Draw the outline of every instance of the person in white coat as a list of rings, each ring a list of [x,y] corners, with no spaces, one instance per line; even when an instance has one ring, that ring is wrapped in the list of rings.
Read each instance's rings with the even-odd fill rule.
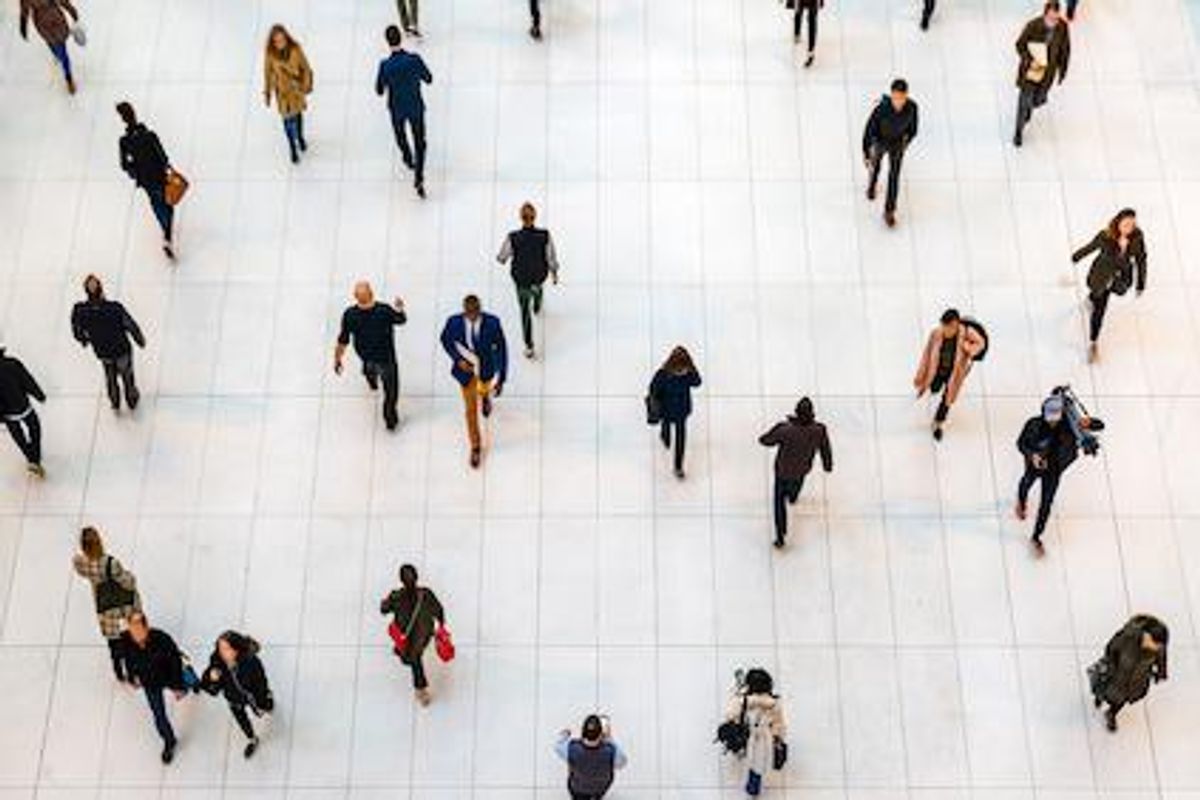
[[[781,700],[773,692],[773,680],[769,673],[759,667],[747,671],[743,680],[731,696],[726,712],[726,721],[744,725],[748,734],[744,758],[748,771],[745,789],[748,795],[757,796],[761,793],[763,779],[768,770],[782,768],[782,763],[786,758],[786,723]]]

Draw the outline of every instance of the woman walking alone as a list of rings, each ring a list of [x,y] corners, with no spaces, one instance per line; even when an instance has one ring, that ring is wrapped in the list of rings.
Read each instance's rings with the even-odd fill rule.
[[[303,128],[303,112],[307,109],[306,97],[313,90],[313,73],[302,48],[283,25],[277,24],[271,28],[266,44],[264,59],[264,102],[269,107],[273,96],[282,119],[293,165],[299,162],[301,152],[308,150]]]
[[[1140,297],[1146,286],[1147,258],[1144,236],[1137,225],[1136,212],[1130,208],[1124,208],[1091,241],[1072,255],[1072,261],[1077,263],[1091,253],[1099,251],[1089,270],[1087,281],[1091,306],[1088,357],[1090,363],[1099,358],[1097,342],[1111,294],[1123,295],[1136,283],[1136,293]]]
[[[780,699],[773,692],[773,679],[765,669],[753,668],[746,672],[743,683],[736,688],[729,701],[726,711],[726,721],[742,726],[746,734],[744,755],[748,771],[745,791],[750,797],[761,794],[763,779],[771,768],[781,769],[786,756],[786,723]]]
[[[665,448],[671,448],[674,433],[674,475],[681,480],[685,477],[683,465],[686,448],[686,431],[687,419],[692,413],[691,390],[701,385],[702,379],[688,351],[683,346],[677,346],[654,376],[649,388],[650,401],[657,409],[660,422],[660,440]]]
[[[100,533],[93,527],[89,526],[82,529],[80,537],[80,552],[73,557],[73,569],[91,584],[100,631],[106,640],[115,675],[119,682],[127,682],[131,677],[125,672],[121,637],[122,625],[132,613],[141,611],[141,603],[136,584],[136,578],[114,557],[106,553]]]
[[[264,669],[258,657],[259,643],[252,638],[231,630],[223,632],[217,640],[208,667],[201,681],[200,688],[211,695],[222,694],[228,703],[231,714],[248,740],[243,752],[245,758],[251,758],[259,746],[259,739],[247,714],[247,707],[257,717],[274,710],[274,703]]]
[[[71,25],[67,18],[68,13],[73,21],[78,21],[80,15],[70,0],[20,0],[19,32],[23,39],[28,40],[28,21],[31,16],[36,29],[48,46],[61,68],[70,94],[75,94],[76,88],[67,43],[71,33]]]
[[[399,570],[400,588],[389,593],[382,601],[380,607],[381,614],[394,616],[389,632],[394,643],[393,652],[412,672],[414,690],[418,701],[423,705],[428,705],[432,699],[423,663],[424,652],[440,628],[444,627],[445,617],[443,607],[433,591],[418,584],[418,573],[414,566],[405,563]]]
[[[1140,614],[1131,618],[1107,643],[1104,656],[1089,671],[1095,706],[1099,708],[1106,703],[1105,718],[1107,730],[1117,731],[1117,715],[1124,706],[1138,702],[1148,694],[1151,684],[1167,680],[1167,651],[1169,632],[1165,624],[1151,615]]]

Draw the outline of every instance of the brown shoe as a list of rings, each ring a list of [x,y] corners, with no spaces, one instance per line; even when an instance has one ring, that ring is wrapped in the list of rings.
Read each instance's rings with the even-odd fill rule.
[[[894,228],[896,223],[895,213],[891,211],[885,211],[883,218],[886,225],[890,228]]]
[[[1024,521],[1027,517],[1027,503],[1018,500],[1014,509],[1015,516],[1020,520]]]
[[[423,688],[415,691],[416,698],[419,704],[426,707],[430,704],[432,697],[430,690],[427,688]]]
[[[480,465],[481,461],[481,450],[477,448],[471,449],[470,458],[470,466],[477,469]]]

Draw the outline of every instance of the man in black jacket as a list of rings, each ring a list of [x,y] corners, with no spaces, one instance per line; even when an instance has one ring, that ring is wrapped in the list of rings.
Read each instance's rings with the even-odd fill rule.
[[[918,130],[918,108],[916,103],[908,98],[908,83],[903,79],[898,78],[891,83],[890,96],[882,97],[871,114],[864,129],[862,145],[864,158],[869,174],[867,198],[873,201],[876,195],[876,187],[883,157],[888,156],[888,173],[884,220],[889,227],[894,227],[900,173],[902,162],[907,146],[916,137]]]
[[[171,637],[163,631],[150,627],[146,618],[141,612],[133,612],[127,621],[127,630],[122,633],[122,651],[127,675],[134,686],[142,688],[153,716],[156,729],[165,744],[160,758],[165,765],[172,762],[177,740],[166,711],[163,693],[166,689],[172,690],[177,699],[182,699],[190,688],[185,681],[183,655]]]
[[[116,110],[126,126],[126,131],[119,141],[120,163],[122,169],[148,196],[152,210],[161,228],[164,237],[163,252],[170,260],[175,258],[173,242],[173,224],[174,208],[166,202],[165,189],[170,163],[157,135],[138,120],[133,107],[127,102],[117,103]]]
[[[520,208],[521,228],[510,232],[505,238],[496,259],[502,265],[511,261],[510,273],[515,285],[520,309],[526,358],[533,358],[535,354],[532,330],[532,314],[540,314],[543,300],[543,284],[549,276],[554,284],[558,283],[558,263],[553,239],[547,230],[535,227],[537,209],[528,201]]]
[[[393,328],[406,323],[403,300],[396,298],[392,306],[376,301],[370,282],[360,281],[354,287],[355,304],[348,307],[343,314],[334,354],[334,370],[339,376],[342,372],[345,349],[353,339],[354,348],[362,363],[363,374],[371,390],[377,390],[381,380],[384,390],[382,413],[389,432],[398,426],[397,406],[399,387],[398,367],[394,341]]]
[[[1019,91],[1015,130],[1013,142],[1014,146],[1021,147],[1023,143],[1023,128],[1030,120],[1034,109],[1046,103],[1055,78],[1060,83],[1065,79],[1070,59],[1070,40],[1068,23],[1061,19],[1059,0],[1049,0],[1044,6],[1042,15],[1026,23],[1015,45],[1019,60],[1016,84]]]
[[[1026,520],[1028,494],[1034,482],[1041,479],[1041,494],[1038,512],[1031,541],[1038,554],[1044,551],[1042,537],[1062,475],[1077,458],[1079,446],[1074,433],[1064,418],[1065,404],[1063,397],[1056,394],[1044,400],[1041,414],[1026,421],[1016,445],[1025,458],[1025,471],[1019,482],[1015,512],[1018,519]]]
[[[74,305],[71,321],[73,337],[84,347],[90,346],[103,367],[106,380],[106,386],[112,409],[118,412],[122,396],[117,379],[123,384],[126,403],[131,411],[137,407],[140,395],[135,382],[130,338],[141,348],[145,348],[145,340],[140,328],[121,303],[105,298],[101,281],[94,275],[87,275],[83,285],[87,299]]]
[[[794,415],[777,424],[759,438],[759,444],[770,447],[778,447],[774,465],[774,495],[773,506],[776,535],[775,547],[783,548],[787,531],[787,504],[794,504],[802,490],[807,475],[811,470],[815,456],[819,451],[825,473],[831,473],[833,466],[831,449],[826,427],[815,420],[813,403],[805,396],[797,404]]]
[[[4,348],[0,346],[0,413],[14,441],[25,457],[29,473],[39,477],[45,477],[45,471],[41,464],[41,433],[40,420],[28,398],[32,397],[43,403],[47,400],[43,391],[25,367],[19,360],[5,354]]]

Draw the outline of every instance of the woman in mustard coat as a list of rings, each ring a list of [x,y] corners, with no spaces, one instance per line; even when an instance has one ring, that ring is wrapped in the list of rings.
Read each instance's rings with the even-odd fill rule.
[[[276,24],[271,28],[266,45],[264,60],[264,101],[269,108],[273,95],[284,126],[293,163],[299,163],[300,153],[306,151],[307,145],[303,130],[303,112],[307,109],[306,96],[311,93],[313,86],[313,74],[302,48],[282,25]]]

